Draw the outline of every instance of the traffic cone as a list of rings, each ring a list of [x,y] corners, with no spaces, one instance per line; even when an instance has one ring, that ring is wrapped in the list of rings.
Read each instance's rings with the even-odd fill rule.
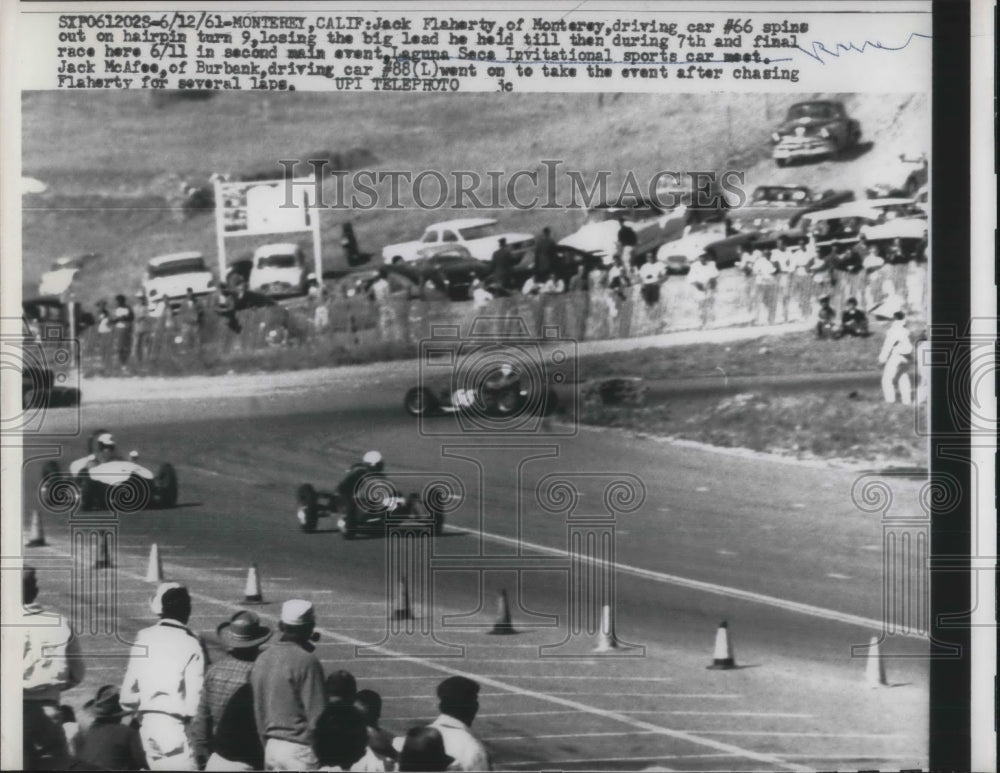
[[[164,580],[161,562],[157,543],[153,543],[151,547],[145,581],[158,584]]]
[[[32,513],[28,540],[25,544],[26,547],[36,547],[47,545],[45,538],[41,520],[37,510],[33,510]]]
[[[604,605],[602,609],[602,614],[601,625],[597,647],[595,649],[596,652],[605,652],[617,649],[619,645],[615,635],[610,605]]]
[[[715,646],[713,663],[706,668],[712,669],[725,670],[736,668],[731,645],[729,639],[727,622],[723,620],[718,627],[715,642]]]
[[[262,593],[256,565],[252,564],[249,568],[245,586],[244,597],[244,603],[249,604],[259,604],[263,603]]]
[[[876,688],[880,686],[886,686],[888,683],[886,677],[885,668],[880,649],[879,640],[877,636],[872,636],[870,641],[868,657],[866,665],[865,680],[869,687]]]
[[[393,613],[393,619],[400,620],[405,620],[414,619],[410,608],[410,604],[407,581],[404,575],[400,580],[398,584],[398,593],[396,601],[396,607]]]
[[[109,535],[105,534],[100,537],[99,554],[95,562],[95,569],[104,569],[112,567],[112,562],[110,556],[110,551],[109,544],[110,540]]]
[[[498,601],[498,619],[489,633],[493,635],[508,635],[517,633],[512,624],[512,621],[507,593],[504,588],[499,592]]]

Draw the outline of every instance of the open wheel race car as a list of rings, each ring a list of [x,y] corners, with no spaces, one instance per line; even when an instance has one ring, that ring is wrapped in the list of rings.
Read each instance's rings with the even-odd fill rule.
[[[76,507],[85,511],[108,509],[116,511],[136,511],[149,508],[170,508],[176,505],[178,497],[178,479],[174,467],[168,463],[161,464],[156,473],[138,463],[138,452],[132,451],[127,460],[113,456],[114,444],[102,443],[111,439],[110,433],[100,430],[90,437],[91,453],[71,463],[67,474],[62,472],[57,462],[51,459],[44,464],[39,494],[43,505],[61,498],[55,487],[69,482],[68,490],[64,490],[63,497],[67,494],[75,500]]]
[[[539,400],[529,389],[519,386],[509,388],[491,389],[484,386],[472,388],[444,389],[437,393],[425,386],[416,386],[407,391],[404,400],[404,408],[412,417],[464,413],[497,418],[520,415],[528,409],[544,416],[553,413],[558,405],[558,398],[554,390],[548,388]]]
[[[338,516],[336,525],[344,539],[353,539],[357,536],[378,536],[385,533],[386,524],[391,518],[394,525],[431,523],[435,535],[442,533],[444,522],[444,515],[428,507],[417,493],[412,493],[407,497],[390,485],[381,488],[379,495],[372,501],[357,504],[353,507],[345,507],[340,494],[317,491],[310,483],[299,485],[297,492],[297,519],[303,532],[315,532],[319,518]]]

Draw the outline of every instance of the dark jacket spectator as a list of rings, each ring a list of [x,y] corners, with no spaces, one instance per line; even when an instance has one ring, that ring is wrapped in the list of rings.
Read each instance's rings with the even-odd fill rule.
[[[325,687],[328,700],[353,704],[357,693],[357,685],[355,677],[349,672],[345,670],[338,670],[327,677],[325,683]]]
[[[382,710],[382,699],[378,693],[369,689],[365,689],[358,692],[355,699],[355,707],[359,709],[364,717],[367,728],[367,750],[364,760],[363,769],[367,771],[379,771],[394,770],[398,754],[393,745],[393,734],[379,726]]]
[[[502,237],[499,240],[499,247],[493,254],[491,260],[493,268],[492,277],[493,281],[499,286],[508,290],[513,289],[513,271],[516,261],[515,257],[506,243],[506,239]]]
[[[849,298],[846,303],[846,309],[842,312],[841,327],[841,334],[859,337],[865,337],[870,334],[867,316],[859,307],[856,298]]]
[[[407,733],[400,754],[399,771],[443,771],[451,769],[454,758],[447,754],[440,731],[431,726],[411,728]]]
[[[537,238],[535,244],[535,276],[545,277],[552,273],[559,273],[558,257],[556,243],[552,238],[549,227],[544,227],[541,234]]]
[[[270,639],[272,630],[262,625],[257,615],[249,611],[241,611],[217,627],[218,638],[228,652],[226,657],[210,666],[206,673],[201,698],[191,731],[196,758],[202,766],[207,762],[210,770],[221,766],[216,763],[228,763],[225,769],[232,769],[232,763],[242,763],[254,771],[264,767],[263,747],[255,723],[250,675],[262,645]]]
[[[84,704],[84,708],[91,712],[93,719],[91,726],[82,734],[78,759],[93,769],[119,771],[137,771],[148,767],[138,730],[121,722],[126,713],[120,705],[120,695],[118,689],[110,684],[100,688],[94,698]]]
[[[346,772],[364,756],[367,749],[367,729],[364,716],[352,703],[335,700],[329,703],[317,723],[314,747],[317,759],[321,768],[335,768]]]

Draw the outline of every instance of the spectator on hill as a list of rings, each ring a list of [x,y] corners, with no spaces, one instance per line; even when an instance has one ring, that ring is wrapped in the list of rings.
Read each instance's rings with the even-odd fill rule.
[[[407,733],[403,741],[399,757],[399,771],[405,772],[410,771],[418,772],[456,770],[470,770],[466,768],[455,768],[456,760],[446,752],[441,732],[432,726],[413,727]]]
[[[567,288],[568,292],[574,293],[581,292],[587,292],[589,289],[589,279],[585,263],[581,262],[576,267],[574,274],[570,277]]]
[[[364,257],[360,252],[356,236],[354,232],[353,225],[349,222],[345,222],[342,226],[342,233],[340,242],[348,266],[354,267],[360,265],[365,262]]]
[[[60,693],[75,687],[83,680],[85,672],[78,642],[62,615],[46,610],[37,600],[39,590],[35,568],[25,566],[22,572],[22,610],[18,627],[23,635],[22,721],[23,743],[23,762],[27,770],[58,770],[70,765],[70,752],[60,709]]]
[[[127,365],[132,345],[133,324],[135,317],[132,309],[127,303],[124,295],[118,294],[115,298],[115,307],[112,314],[115,343],[115,347],[119,363],[123,368]]]
[[[773,324],[776,313],[776,278],[777,268],[771,260],[769,254],[765,252],[757,252],[751,268],[756,289],[756,298],[758,306],[756,319],[760,320],[762,314],[766,315],[768,322]]]
[[[379,773],[390,772],[396,769],[398,754],[393,745],[394,735],[379,726],[382,710],[382,700],[379,694],[369,689],[359,690],[355,698],[355,706],[363,715],[367,729],[367,749],[365,755],[352,769],[361,773]]]
[[[544,295],[553,295],[565,293],[565,281],[553,273],[549,273],[540,287],[540,293]]]
[[[456,769],[466,771],[490,771],[492,767],[490,756],[485,746],[471,731],[471,726],[479,710],[478,694],[480,689],[477,682],[462,676],[452,676],[439,683],[437,690],[440,715],[430,726],[437,729],[443,737],[445,752],[454,758]]]
[[[317,723],[314,746],[320,771],[351,771],[357,762],[364,758],[367,748],[367,729],[364,716],[351,702],[336,700],[329,703]]]
[[[391,286],[388,279],[389,275],[388,269],[383,266],[378,269],[377,277],[369,289],[369,297],[377,306],[379,317],[379,329],[382,340],[387,340],[392,336],[395,322],[394,310],[390,301],[391,295]]]
[[[122,723],[122,719],[128,713],[121,707],[119,689],[111,684],[100,687],[94,697],[83,706],[91,713],[92,724],[81,736],[79,760],[90,769],[116,771],[137,771],[147,769],[148,766],[139,731],[130,725]]]
[[[663,264],[658,261],[655,255],[650,254],[639,268],[638,274],[641,284],[640,293],[648,308],[654,306],[660,301],[661,285],[665,278],[665,270]]]
[[[175,582],[160,584],[150,604],[151,609],[160,619],[156,624],[139,631],[129,659],[121,693],[121,703],[127,709],[138,713],[141,724],[140,735],[150,770],[197,770],[197,763],[188,736],[189,725],[196,715],[201,695],[207,658],[201,640],[187,625],[191,612],[191,599],[187,588]]]
[[[693,295],[698,307],[702,327],[706,327],[712,315],[719,273],[716,263],[710,260],[708,254],[702,253],[690,268],[687,278],[687,282],[692,289]]]
[[[899,264],[907,262],[908,257],[904,252],[900,238],[896,237],[886,249],[885,262],[889,264]]]
[[[514,279],[513,272],[517,261],[511,250],[507,245],[506,238],[500,237],[498,241],[498,248],[491,257],[493,281],[503,289],[510,290],[514,288]]]
[[[618,216],[619,229],[617,233],[617,237],[616,256],[620,258],[623,264],[632,267],[632,253],[639,240],[635,232],[626,222],[624,216]]]
[[[317,723],[326,706],[323,670],[312,643],[316,621],[312,603],[293,598],[282,605],[279,627],[281,634],[279,640],[267,648],[256,661],[251,676],[256,724],[265,747],[265,767],[270,770],[315,770],[319,765],[313,748]]]
[[[186,295],[181,305],[180,316],[183,345],[187,349],[192,349],[196,351],[201,351],[201,332],[203,320],[203,311],[200,303],[191,288],[187,288]]]
[[[831,297],[828,295],[822,295],[819,300],[820,305],[818,313],[816,332],[819,339],[834,338],[840,338],[836,325],[836,312],[831,305]]]
[[[846,302],[846,309],[842,312],[841,325],[841,334],[856,337],[866,337],[870,335],[867,316],[858,306],[857,298],[851,297]]]
[[[542,229],[541,234],[536,238],[535,247],[535,260],[534,271],[537,276],[547,276],[552,273],[558,273],[559,266],[558,261],[557,247],[555,241],[551,238],[551,229],[547,226]]]
[[[240,611],[217,627],[217,637],[228,653],[223,659],[211,665],[206,672],[203,689],[191,734],[196,757],[204,770],[259,770],[264,768],[264,753],[255,722],[250,674],[263,646],[271,637],[273,631],[261,623],[257,615],[250,611]]]
[[[895,403],[897,399],[897,386],[899,399],[902,404],[909,405],[912,401],[910,370],[914,348],[910,336],[910,332],[906,325],[906,316],[904,311],[897,311],[888,330],[877,361],[884,366],[881,382],[885,403]]]
[[[133,325],[132,350],[131,356],[134,361],[141,362],[148,359],[153,328],[153,322],[145,295],[141,289],[136,294],[135,318]]]

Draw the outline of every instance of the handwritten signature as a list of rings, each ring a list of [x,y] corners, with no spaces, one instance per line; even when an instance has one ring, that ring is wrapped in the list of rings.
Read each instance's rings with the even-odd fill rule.
[[[830,50],[823,42],[815,41],[811,43],[811,50],[798,46],[799,50],[822,64],[827,64],[822,55],[838,57],[843,53],[848,52],[865,53],[867,48],[873,48],[882,50],[895,51],[901,50],[909,46],[914,38],[932,38],[930,34],[914,33],[910,34],[904,43],[895,46],[876,41],[866,40],[859,46],[853,42],[845,43],[836,43],[834,49]]]

